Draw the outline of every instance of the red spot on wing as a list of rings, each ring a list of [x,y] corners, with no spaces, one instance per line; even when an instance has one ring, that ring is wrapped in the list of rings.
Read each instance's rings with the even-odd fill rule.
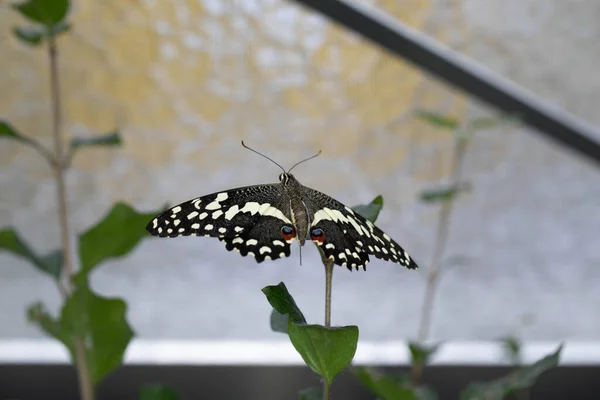
[[[311,230],[311,238],[314,242],[320,244],[318,245],[322,245],[324,241],[325,237],[323,230],[320,228],[315,228]]]
[[[288,242],[295,238],[296,234],[295,229],[287,225],[285,225],[281,228],[281,232],[283,239],[287,242]]]

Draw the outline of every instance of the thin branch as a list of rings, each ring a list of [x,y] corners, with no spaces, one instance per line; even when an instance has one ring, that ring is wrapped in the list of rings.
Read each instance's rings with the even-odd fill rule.
[[[59,161],[53,165],[57,184],[57,196],[59,216],[59,221],[64,260],[64,274],[66,278],[65,288],[67,296],[71,296],[74,289],[71,279],[74,273],[74,269],[71,250],[69,226],[67,197],[64,173],[65,167],[62,162],[63,156],[62,135],[62,125],[60,87],[58,73],[58,53],[54,36],[48,35],[48,54],[50,65],[51,103],[53,119],[52,132],[54,143],[54,159]],[[94,400],[94,391],[88,367],[85,347],[82,337],[78,335],[73,335],[75,365],[78,375],[81,400]]]
[[[22,137],[20,140],[24,143],[30,146],[40,153],[46,160],[53,169],[60,165],[58,160],[53,153],[41,144],[35,140],[27,137]]]

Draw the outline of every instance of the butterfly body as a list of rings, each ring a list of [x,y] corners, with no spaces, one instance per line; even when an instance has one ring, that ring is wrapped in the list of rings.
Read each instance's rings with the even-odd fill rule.
[[[365,268],[369,260],[369,254],[381,259],[398,263],[410,269],[418,268],[416,263],[399,245],[372,223],[348,207],[327,195],[302,185],[292,174],[283,172],[279,177],[280,183],[249,186],[211,194],[182,203],[160,214],[149,223],[146,229],[153,235],[162,237],[193,236],[215,237],[224,242],[227,250],[238,250],[242,256],[252,255],[259,262],[290,256],[290,246],[295,238],[302,247],[308,238],[319,246],[326,257],[338,265],[353,269]]]

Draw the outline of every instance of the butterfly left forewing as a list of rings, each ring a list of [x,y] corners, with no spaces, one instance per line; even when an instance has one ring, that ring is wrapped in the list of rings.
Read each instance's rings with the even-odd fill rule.
[[[370,259],[361,253],[369,254],[383,260],[398,263],[410,269],[416,269],[417,265],[404,249],[380,229],[355,211],[332,198],[316,190],[304,187],[304,195],[307,199],[306,204],[310,205],[311,223],[311,228],[320,227],[324,232],[324,239],[314,241],[324,252],[327,257],[332,257],[336,265],[359,268],[364,268]]]
[[[283,241],[280,231],[281,226],[292,223],[280,204],[285,203],[285,195],[280,184],[268,184],[250,186],[214,193],[193,199],[173,207],[160,214],[150,221],[146,228],[152,235],[164,237],[190,236],[202,236],[217,237],[226,244],[228,250],[238,249],[242,255],[254,254],[258,262],[268,259],[279,258],[290,254],[289,243]],[[284,246],[279,246],[280,241],[284,242]]]

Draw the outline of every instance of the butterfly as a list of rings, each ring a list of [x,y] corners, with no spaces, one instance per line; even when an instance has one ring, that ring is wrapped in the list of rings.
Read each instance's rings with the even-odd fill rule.
[[[195,236],[215,237],[225,244],[227,250],[237,250],[243,256],[253,256],[258,263],[268,260],[273,260],[290,256],[291,243],[296,239],[301,247],[309,240],[319,246],[325,259],[348,269],[365,269],[370,260],[370,255],[383,260],[397,263],[412,270],[418,268],[417,264],[401,246],[379,228],[351,208],[323,193],[302,185],[290,172],[298,164],[318,156],[321,152],[297,163],[287,171],[273,160],[241,143],[244,147],[270,160],[284,171],[279,176],[279,183],[265,184],[242,187],[201,196],[175,206],[158,215],[149,222],[146,229],[152,235],[162,237]]]

